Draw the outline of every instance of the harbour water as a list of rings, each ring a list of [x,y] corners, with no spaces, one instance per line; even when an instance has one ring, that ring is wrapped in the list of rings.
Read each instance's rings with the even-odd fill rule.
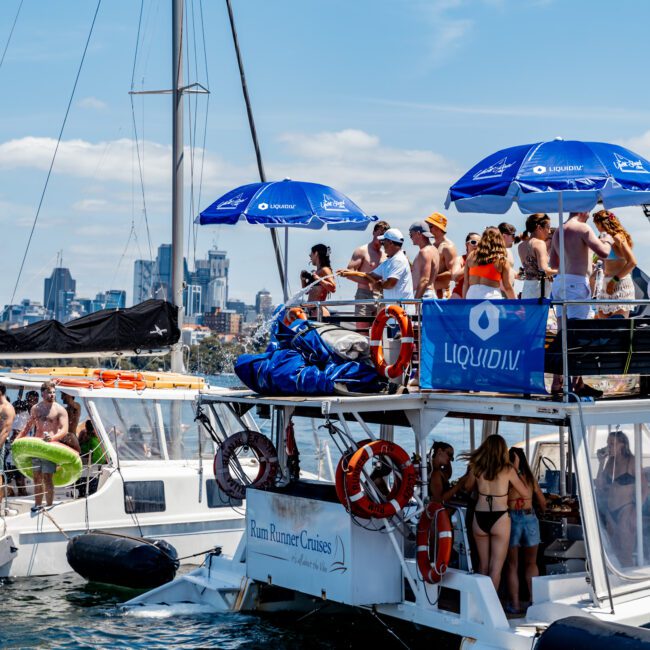
[[[379,620],[366,610],[354,610],[343,616],[332,613],[328,603],[316,603],[313,611],[305,615],[209,614],[178,610],[165,617],[158,615],[134,615],[125,613],[119,606],[136,593],[89,584],[74,572],[60,576],[7,580],[0,584],[2,611],[0,618],[0,648],[28,648],[39,647],[62,648],[252,648],[271,647],[283,650],[302,648],[359,648],[374,642],[388,648],[423,647],[425,637],[431,641],[432,635],[422,630],[395,627],[391,620]],[[317,472],[311,423],[302,423],[303,429],[298,429],[297,436],[301,449],[302,466],[309,471]],[[443,438],[453,444],[457,453],[469,448],[469,422],[450,419]],[[505,424],[500,432],[511,444],[524,438],[523,425]],[[411,450],[413,437],[405,430],[396,430],[396,440]],[[439,650],[456,646],[445,637],[438,634],[433,638]],[[221,377],[214,383],[233,385],[233,377]],[[465,471],[458,462],[454,467],[454,479]],[[321,430],[319,437],[323,441],[327,437]]]

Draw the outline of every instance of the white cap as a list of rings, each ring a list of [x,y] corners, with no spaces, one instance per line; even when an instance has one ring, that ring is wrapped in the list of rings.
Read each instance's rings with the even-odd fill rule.
[[[380,240],[384,240],[386,239],[395,243],[403,244],[404,238],[400,230],[396,228],[390,228],[384,232],[378,239]]]

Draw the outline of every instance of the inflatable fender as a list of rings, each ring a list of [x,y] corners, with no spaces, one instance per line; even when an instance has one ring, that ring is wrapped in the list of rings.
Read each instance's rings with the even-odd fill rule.
[[[650,630],[643,628],[602,621],[593,616],[572,616],[555,621],[542,634],[535,646],[535,650],[613,650],[637,650],[650,648]]]

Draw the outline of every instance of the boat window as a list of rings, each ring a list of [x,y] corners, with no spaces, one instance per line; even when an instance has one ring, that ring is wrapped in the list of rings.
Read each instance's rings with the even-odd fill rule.
[[[163,512],[166,508],[165,504],[164,481],[126,481],[124,484],[124,497],[125,513],[136,513]]]
[[[210,459],[214,457],[215,451],[214,443],[203,426],[195,420],[195,404],[190,401],[163,401],[161,404],[168,455],[171,460],[190,460],[199,458],[199,447],[200,445],[202,458]]]
[[[208,479],[206,482],[206,490],[208,507],[211,508],[238,506],[242,506],[242,501],[231,497],[224,493],[219,487],[217,483],[214,479]]]
[[[136,399],[95,399],[94,402],[105,430],[112,444],[117,451],[120,462],[135,460],[155,460],[161,458],[160,447],[158,440],[156,419],[154,402]]]
[[[650,567],[650,502],[648,498],[648,481],[650,477],[650,427],[646,424],[602,424],[588,427],[588,443],[597,509],[601,526],[603,545],[611,567],[616,571],[627,574],[631,574]]]

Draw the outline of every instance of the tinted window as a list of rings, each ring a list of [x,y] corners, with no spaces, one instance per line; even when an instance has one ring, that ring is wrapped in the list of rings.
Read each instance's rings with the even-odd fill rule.
[[[210,508],[214,508],[236,506],[242,506],[242,501],[230,497],[222,491],[214,479],[208,479],[206,482],[206,490],[208,506]]]
[[[126,513],[137,513],[160,512],[165,511],[164,481],[129,481],[124,483],[124,489],[125,509]]]

